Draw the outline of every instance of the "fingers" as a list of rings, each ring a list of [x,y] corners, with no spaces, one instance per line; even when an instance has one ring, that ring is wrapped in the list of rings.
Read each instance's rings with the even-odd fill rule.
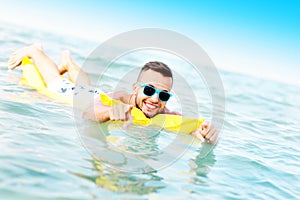
[[[205,138],[209,139],[212,138],[212,137],[216,132],[215,128],[212,126],[211,126],[209,130],[205,136]]]
[[[118,120],[122,121],[126,121],[126,120],[130,119],[131,115],[131,110],[133,107],[133,106],[125,104],[118,104],[120,105],[113,106],[109,111],[110,120],[113,120],[118,121]]]
[[[213,134],[211,138],[209,140],[212,144],[216,144],[218,140],[218,133],[216,130],[215,134]]]
[[[109,119],[111,120],[115,120],[114,113],[114,111],[112,107],[109,111]]]
[[[214,144],[217,140],[218,136],[218,132],[217,131],[212,124],[208,124],[205,129],[204,128],[201,132],[201,134],[205,139],[208,143],[210,143]]]
[[[201,129],[200,128],[191,133],[191,135],[192,135],[198,139],[202,142],[205,142],[205,140],[203,136],[201,134]]]
[[[128,121],[132,122],[132,118],[131,111],[133,107],[132,105],[129,105],[128,109],[125,114],[125,120]]]
[[[218,133],[216,129],[215,129],[213,125],[207,122],[203,122],[203,123],[196,131],[192,132],[192,135],[198,139],[202,142],[204,142],[204,141],[208,143],[215,144],[217,141],[218,137]]]
[[[201,142],[205,142],[205,139],[200,133],[196,135],[196,138],[200,140]]]
[[[117,120],[119,120],[124,121],[126,117],[125,113],[126,115],[125,111],[126,113],[126,111],[124,106],[120,105],[118,110],[117,111],[117,117],[118,115]]]
[[[130,112],[127,112],[126,116],[126,120],[128,120],[124,123],[123,128],[123,129],[127,129],[127,128],[131,123],[132,125],[132,116]]]

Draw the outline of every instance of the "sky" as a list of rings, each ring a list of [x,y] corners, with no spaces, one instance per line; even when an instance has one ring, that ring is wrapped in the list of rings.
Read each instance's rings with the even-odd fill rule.
[[[123,32],[141,28],[160,28],[175,31],[184,35],[198,43],[207,53],[218,68],[229,70],[292,83],[299,85],[300,65],[300,1],[294,0],[211,0],[187,1],[183,2],[166,0],[162,1],[155,0],[147,1],[127,0],[119,1],[94,1],[64,0],[40,1],[28,0],[24,1],[18,0],[0,0],[0,21],[27,26],[32,28],[54,32],[63,35],[70,35],[98,42],[102,42]]]

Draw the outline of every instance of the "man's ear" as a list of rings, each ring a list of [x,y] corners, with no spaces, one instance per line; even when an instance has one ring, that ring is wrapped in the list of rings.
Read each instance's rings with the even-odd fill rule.
[[[136,95],[137,91],[137,83],[136,82],[132,84],[133,93],[135,93]]]

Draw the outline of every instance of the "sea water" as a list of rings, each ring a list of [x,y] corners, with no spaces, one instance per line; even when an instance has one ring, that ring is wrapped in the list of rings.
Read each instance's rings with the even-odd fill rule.
[[[206,145],[190,146],[170,164],[159,170],[154,170],[143,173],[125,172],[109,166],[104,161],[94,158],[83,144],[77,126],[72,107],[58,103],[19,83],[21,76],[21,70],[7,71],[7,58],[17,48],[37,42],[43,42],[45,52],[59,64],[60,52],[66,49],[70,50],[76,62],[81,65],[98,44],[78,39],[5,24],[1,24],[0,29],[0,128],[0,199],[188,199],[299,199],[300,165],[300,122],[300,99],[299,86],[226,71],[219,71],[226,96],[226,116],[218,145],[207,154],[203,155],[202,150]],[[148,141],[130,139],[120,131],[112,130],[110,137],[119,139],[111,143],[112,147],[103,150],[111,150],[105,155],[110,155],[115,147],[124,151],[144,154],[153,151],[162,151],[167,143],[175,138],[173,133],[165,132],[158,137],[155,147]],[[211,98],[197,85],[193,85],[194,92],[200,94],[199,105],[202,115],[209,120],[211,116]],[[116,61],[113,68],[125,71],[137,61],[129,55],[124,61]],[[104,77],[106,81],[101,87],[106,91],[111,90],[118,78],[115,74],[109,73]],[[99,76],[96,70],[88,72],[91,78]],[[176,105],[169,105],[175,109],[181,109]],[[190,83],[194,83],[191,78]]]

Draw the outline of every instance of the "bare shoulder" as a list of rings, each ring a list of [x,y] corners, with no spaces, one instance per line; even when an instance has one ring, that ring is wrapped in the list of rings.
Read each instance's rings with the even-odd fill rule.
[[[114,92],[108,93],[108,96],[116,100],[119,100],[123,102],[123,103],[127,103],[129,102],[130,94],[126,93],[128,92],[122,91],[116,91]]]

